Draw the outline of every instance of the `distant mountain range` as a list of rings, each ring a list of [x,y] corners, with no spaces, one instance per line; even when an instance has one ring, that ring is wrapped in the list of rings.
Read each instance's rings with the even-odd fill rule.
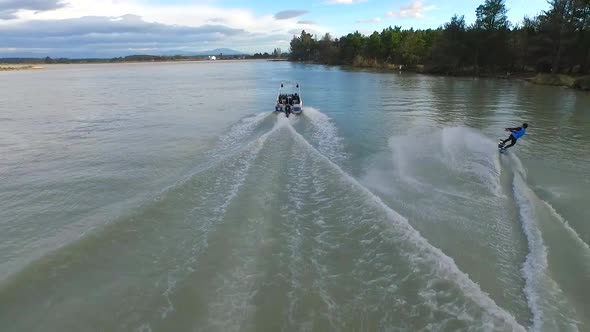
[[[186,56],[217,56],[220,54],[231,56],[240,55],[249,55],[249,53],[238,51],[233,49],[225,48],[218,48],[213,50],[193,51],[170,51],[160,52],[153,55],[158,55],[173,56],[177,55]]]
[[[221,54],[228,56],[245,55],[250,55],[249,53],[243,52],[228,48],[218,48],[213,50],[193,51],[177,51],[149,52],[145,55],[164,56],[174,56],[178,55],[183,56],[217,56]],[[125,56],[120,54],[91,54],[72,52],[73,53],[59,54],[61,55],[53,54],[49,55],[50,57],[55,58],[86,59],[88,58],[99,59],[107,59]],[[49,54],[43,54],[26,52],[18,53],[4,53],[0,52],[0,58],[44,58]],[[126,54],[130,56],[134,54]]]
[[[235,50],[227,48],[218,48],[216,49],[203,51],[199,51],[192,53],[195,55],[204,55],[208,56],[210,55],[214,55],[216,56],[220,54],[227,55],[248,55],[248,53]]]

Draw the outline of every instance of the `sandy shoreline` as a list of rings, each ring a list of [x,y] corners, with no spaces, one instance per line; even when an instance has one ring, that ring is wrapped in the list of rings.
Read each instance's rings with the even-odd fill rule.
[[[37,65],[10,65],[0,64],[0,71],[8,71],[27,70],[33,70],[44,69],[44,67]]]

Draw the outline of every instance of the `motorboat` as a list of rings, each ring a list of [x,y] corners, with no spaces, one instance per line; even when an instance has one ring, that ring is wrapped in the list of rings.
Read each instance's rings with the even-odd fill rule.
[[[300,91],[300,86],[298,82],[281,82],[279,91],[278,96],[276,101],[275,112],[281,112],[285,114],[288,118],[291,113],[299,115],[303,111],[302,107],[303,103]]]

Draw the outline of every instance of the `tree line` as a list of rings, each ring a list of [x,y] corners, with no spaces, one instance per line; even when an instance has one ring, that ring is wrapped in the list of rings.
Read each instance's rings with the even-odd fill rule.
[[[590,69],[590,0],[548,0],[549,9],[533,17],[526,17],[520,22],[512,24],[508,19],[505,0],[487,0],[476,9],[476,21],[468,26],[463,16],[454,15],[447,23],[437,29],[403,29],[398,26],[390,27],[366,36],[357,31],[335,39],[328,33],[319,39],[304,31],[298,36],[294,36],[290,43],[290,61],[308,61],[329,64],[374,67],[400,65],[407,67],[422,68],[426,71],[449,74],[479,74],[509,72],[541,72],[579,74],[587,74]]]

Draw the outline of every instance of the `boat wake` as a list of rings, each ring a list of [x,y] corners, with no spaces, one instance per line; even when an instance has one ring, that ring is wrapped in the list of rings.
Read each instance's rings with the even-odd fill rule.
[[[538,199],[526,182],[526,171],[521,162],[513,153],[500,157],[494,142],[469,128],[452,127],[435,130],[428,130],[421,134],[409,136],[395,136],[390,139],[391,156],[380,156],[385,161],[375,162],[362,181],[383,195],[390,205],[396,206],[413,220],[413,225],[438,247],[458,260],[458,264],[472,276],[487,270],[498,278],[478,278],[477,282],[486,290],[504,307],[510,308],[520,322],[531,321],[531,330],[576,330],[579,322],[575,307],[570,306],[573,294],[566,293],[554,279],[544,239],[542,223],[558,223],[575,241],[577,248],[569,248],[569,255],[583,261],[587,258],[587,247],[577,234],[549,204]],[[445,238],[457,238],[458,233],[460,238],[473,238],[473,244],[466,240],[459,249],[454,242],[446,243]],[[514,267],[521,265],[522,290],[514,288],[519,285],[517,272]],[[525,297],[530,316],[523,312],[521,297]],[[479,253],[471,259],[464,254],[465,250]],[[515,219],[519,219],[521,232],[511,223]],[[521,234],[525,234],[525,246],[519,245]],[[571,275],[579,275],[579,271],[572,269]],[[564,246],[560,241],[551,239],[559,246]],[[546,234],[553,234],[555,230],[547,230]],[[501,293],[501,289],[512,291]]]
[[[528,242],[529,252],[521,270],[526,283],[524,290],[533,316],[531,329],[535,331],[562,330],[577,331],[579,322],[577,318],[576,308],[569,303],[567,296],[552,276],[549,268],[548,251],[543,236],[541,223],[543,218],[543,208],[550,208],[551,212],[555,212],[548,203],[541,201],[534,193],[526,183],[526,172],[519,159],[512,154],[510,160],[514,163],[513,186],[514,197],[519,209],[522,228]],[[561,225],[572,230],[563,221]]]
[[[373,188],[370,181],[360,181],[346,172],[342,164],[350,157],[334,123],[320,111],[307,107],[301,117],[261,114],[244,118],[215,143],[212,152],[183,177],[160,192],[152,201],[32,264],[0,287],[0,322],[10,321],[9,330],[48,330],[83,329],[90,318],[106,330],[312,330],[523,330],[529,316],[522,312],[519,298],[525,298],[532,313],[534,330],[575,327],[575,312],[562,307],[563,294],[549,275],[547,253],[522,173],[514,172],[512,191],[506,190],[504,169],[493,143],[475,132],[464,128],[446,128],[421,141],[415,137],[394,137],[390,143],[394,182],[388,183],[379,172],[375,177],[383,187],[396,187],[389,195]],[[518,232],[509,224],[511,209],[502,209],[513,196],[518,206],[511,212],[520,216],[530,253],[518,256]],[[445,228],[466,238],[460,249],[452,249],[440,234]],[[24,310],[35,316],[37,320],[9,320]],[[460,216],[476,209],[482,220],[463,220]],[[548,305],[558,306],[560,315],[549,323]],[[73,322],[54,318],[75,313],[83,319]],[[480,262],[460,254],[466,251],[476,252]],[[492,255],[480,248],[487,244],[493,248]],[[93,301],[75,298],[82,293]],[[523,274],[523,284],[513,281]],[[475,197],[468,191],[482,193]]]
[[[428,285],[435,289],[443,283],[452,283],[476,304],[485,310],[481,318],[490,327],[497,324],[514,329],[521,328],[512,315],[496,305],[467,275],[460,271],[452,259],[437,248],[433,246],[413,228],[405,218],[392,209],[379,198],[355,179],[342,170],[339,166],[318,151],[300,134],[290,127],[292,133],[300,144],[305,146],[339,173],[344,181],[348,182],[365,197],[365,201],[375,206],[385,212],[388,221],[392,223],[393,228],[391,232],[393,237],[382,240],[391,240],[405,242],[404,245],[408,245],[414,248],[412,253],[406,252],[406,257],[414,264],[417,269],[425,268],[423,264],[428,265],[427,269],[435,269],[428,275],[435,275],[441,279],[428,281]],[[425,289],[423,294],[431,295],[432,307],[440,309],[444,307],[444,303],[436,303],[438,294],[429,294],[437,291]]]

